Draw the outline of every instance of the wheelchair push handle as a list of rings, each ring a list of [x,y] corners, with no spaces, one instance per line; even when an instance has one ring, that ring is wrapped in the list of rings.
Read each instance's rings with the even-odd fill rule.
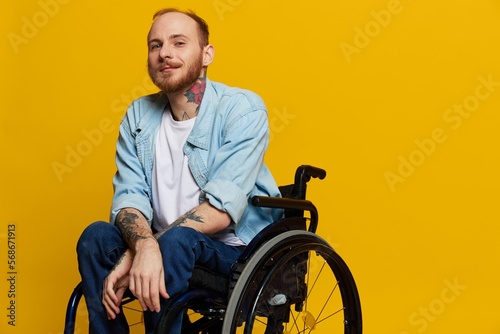
[[[281,187],[283,198],[278,198],[262,196],[255,196],[251,199],[254,206],[285,209],[289,213],[285,216],[303,216],[305,210],[306,211],[310,212],[310,220],[309,231],[315,232],[318,222],[318,213],[316,208],[312,202],[306,200],[307,183],[311,177],[315,178],[324,179],[326,176],[326,170],[308,165],[301,165],[296,169],[294,184]],[[286,189],[284,194],[282,189]]]
[[[311,177],[314,178],[324,179],[326,176],[326,171],[323,169],[309,165],[302,165],[297,168],[295,176],[295,183],[298,184],[302,184],[307,183],[310,179]]]
[[[326,171],[320,168],[308,165],[301,165],[296,170],[294,182],[293,193],[297,199],[305,199],[306,195],[307,183],[310,181],[311,177],[315,178],[324,179],[326,176]]]

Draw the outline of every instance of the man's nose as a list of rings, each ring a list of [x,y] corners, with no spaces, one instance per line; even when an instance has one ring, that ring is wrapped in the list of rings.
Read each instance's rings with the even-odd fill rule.
[[[173,54],[169,51],[167,47],[162,47],[161,51],[160,52],[160,57],[162,58],[166,58],[171,59],[173,56]]]

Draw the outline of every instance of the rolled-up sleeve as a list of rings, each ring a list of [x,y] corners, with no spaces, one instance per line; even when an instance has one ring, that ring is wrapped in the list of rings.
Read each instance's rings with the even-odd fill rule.
[[[146,152],[139,152],[137,148],[145,145],[137,145],[137,141],[144,140],[139,135],[141,131],[130,125],[136,123],[134,119],[134,105],[132,105],[121,123],[119,135],[116,146],[116,161],[117,171],[113,179],[114,192],[111,210],[110,222],[114,224],[117,216],[121,209],[129,207],[139,210],[151,225],[152,219],[152,212],[150,188],[147,181],[144,167],[139,156],[141,154],[146,154]]]
[[[241,95],[227,106],[222,100],[221,106],[238,109],[233,113],[229,113],[225,126],[220,128],[221,139],[213,157],[208,173],[207,182],[202,188],[202,196],[210,201],[213,206],[228,213],[234,222],[238,223],[247,207],[249,198],[255,188],[258,176],[263,164],[264,155],[268,145],[269,135],[267,112],[263,103],[253,104],[245,96]]]

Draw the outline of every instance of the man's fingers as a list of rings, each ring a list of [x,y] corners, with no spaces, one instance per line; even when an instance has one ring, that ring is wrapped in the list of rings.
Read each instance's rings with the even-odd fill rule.
[[[112,296],[106,291],[104,291],[103,294],[102,302],[106,310],[107,316],[108,314],[108,319],[115,319],[116,315],[120,312],[119,304],[114,301],[116,296],[114,294],[114,290]]]
[[[115,319],[117,314],[120,312],[119,308],[116,308],[114,304],[107,301],[103,301],[103,304],[105,308],[107,315],[108,319]]]
[[[130,283],[129,288],[139,302],[143,311],[144,311],[148,310],[148,306],[144,299],[143,290],[143,284],[139,278],[135,279],[133,277],[130,281]]]
[[[150,297],[148,291],[149,291],[145,284],[144,283],[141,285],[143,289],[141,297],[142,303],[144,306],[144,310],[151,310],[151,302]]]
[[[117,314],[121,313],[120,309],[122,298],[130,282],[128,275],[129,266],[123,266],[123,264],[128,265],[127,261],[121,261],[126,257],[127,251],[121,258],[121,259],[104,280],[102,290],[102,302],[107,314],[108,319],[115,319]]]
[[[114,290],[112,286],[107,286],[103,291],[103,297],[106,297],[110,303],[115,304],[117,304],[118,300]]]
[[[150,287],[150,292],[149,290],[150,296],[150,300],[151,306],[150,310],[153,311],[160,312],[160,293],[159,291],[160,289],[158,280],[155,280],[151,281],[152,285]]]
[[[129,287],[131,291],[138,300],[143,310],[160,311],[160,294],[166,294],[164,287],[160,287],[160,278],[163,277],[163,265],[161,259],[161,253],[156,242],[153,247],[149,247],[145,250],[141,251],[136,251],[132,266],[129,272],[130,282]]]
[[[156,311],[154,299],[155,301],[155,295],[154,290],[155,290],[154,286],[150,280],[145,280],[147,281],[142,282],[142,296],[143,300],[147,307],[150,311]],[[157,296],[158,292],[156,292]]]
[[[116,291],[116,297],[119,302],[118,301],[118,305],[120,305],[123,298],[123,296],[127,288],[125,287],[121,288]]]
[[[162,271],[160,275],[159,286],[159,292],[162,297],[167,299],[170,298],[170,297],[167,292],[165,282],[164,275],[164,271]]]
[[[129,288],[134,295],[138,300],[143,310],[147,310],[159,312],[161,303],[160,302],[160,292],[159,279],[149,278],[144,277],[140,278],[139,277],[131,281]],[[166,291],[162,293],[163,297],[166,293]],[[163,290],[165,290],[164,285],[163,281]]]

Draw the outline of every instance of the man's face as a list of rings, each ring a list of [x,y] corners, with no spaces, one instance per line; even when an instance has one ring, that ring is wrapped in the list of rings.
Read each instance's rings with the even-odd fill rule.
[[[172,12],[164,14],[156,19],[151,28],[148,37],[148,72],[153,82],[165,93],[183,92],[191,86],[202,74],[203,66],[203,54],[204,50],[200,47],[198,27],[196,22],[188,16],[181,13]]]

